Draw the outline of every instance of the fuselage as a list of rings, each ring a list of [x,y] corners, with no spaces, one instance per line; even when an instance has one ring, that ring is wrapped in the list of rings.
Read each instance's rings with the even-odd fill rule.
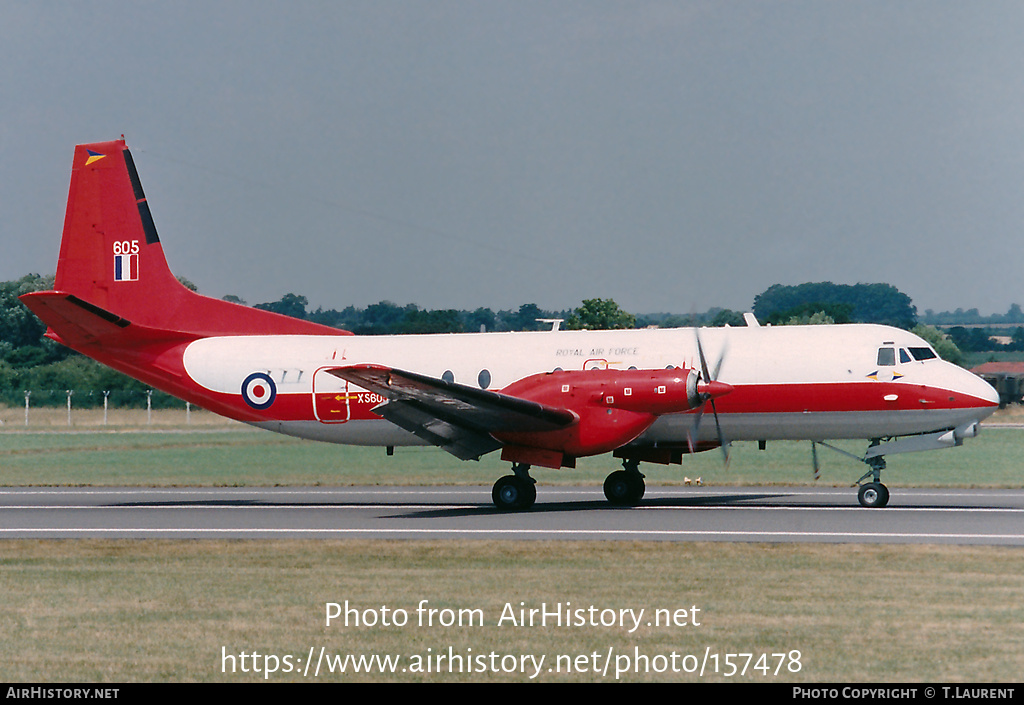
[[[339,366],[369,364],[388,366],[497,392],[528,375],[555,370],[701,368],[695,329],[606,330],[394,336],[231,336],[200,339],[184,347],[182,365],[205,403],[219,412],[271,430],[324,441],[370,445],[415,445],[424,441],[376,416],[372,409],[386,400],[325,372]],[[976,376],[939,358],[925,341],[910,332],[878,325],[705,328],[698,332],[707,360],[721,361],[717,378],[734,389],[715,403],[727,440],[879,438],[917,434],[952,428],[988,417],[998,405],[995,389]],[[662,415],[635,444],[682,444],[694,427],[694,411]],[[713,443],[717,434],[711,423],[700,426],[697,442]]]

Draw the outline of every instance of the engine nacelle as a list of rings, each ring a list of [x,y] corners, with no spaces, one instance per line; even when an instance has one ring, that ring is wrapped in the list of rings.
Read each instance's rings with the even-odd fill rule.
[[[501,390],[506,394],[569,410],[577,417],[576,423],[558,431],[494,434],[497,439],[507,444],[503,459],[551,467],[571,465],[571,459],[609,452],[633,440],[649,428],[660,415],[688,411],[702,405],[709,399],[731,391],[731,386],[718,382],[700,383],[696,369],[682,367],[659,370],[609,370],[559,371],[534,375],[518,381]]]

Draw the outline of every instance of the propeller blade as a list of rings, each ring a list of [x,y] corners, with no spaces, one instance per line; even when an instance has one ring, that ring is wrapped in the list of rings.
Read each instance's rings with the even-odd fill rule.
[[[698,328],[694,328],[695,335],[701,368],[701,378],[706,383],[716,382],[726,355],[726,348],[723,346],[716,361],[712,372],[710,371]]]
[[[729,448],[729,444],[724,437],[715,404],[714,399],[711,399],[710,402],[716,426],[716,432],[720,448],[722,449],[724,462],[727,469],[730,461]]]
[[[696,454],[695,445],[695,439],[698,435],[700,424],[703,418],[705,405],[701,405],[696,414],[695,421],[691,430],[687,432],[687,436],[689,451],[691,455]]]
[[[694,328],[699,358],[701,365],[702,378],[705,383],[713,381],[710,375],[699,332],[699,328]]]
[[[727,347],[723,346],[715,365],[711,381],[717,381],[725,356]]]
[[[704,385],[702,391],[702,396],[710,403],[712,412],[715,422],[717,439],[722,450],[725,464],[727,468],[730,460],[729,451],[729,445],[724,436],[714,399],[733,390],[730,385],[718,382],[717,378],[726,355],[723,347],[716,362],[713,376],[709,370],[698,327],[694,329]],[[695,436],[706,405],[702,405],[695,424],[693,436]],[[690,441],[691,453],[693,446],[692,437]]]

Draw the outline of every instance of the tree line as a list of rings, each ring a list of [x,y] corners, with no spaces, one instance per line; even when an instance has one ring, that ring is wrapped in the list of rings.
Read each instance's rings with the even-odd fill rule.
[[[382,301],[363,308],[349,306],[340,310],[319,308],[309,311],[307,297],[288,292],[278,301],[257,304],[253,307],[349,331],[358,335],[414,334],[419,333],[454,333],[486,331],[526,331],[541,330],[551,325],[542,323],[538,319],[566,319],[571,315],[570,311],[544,311],[533,303],[523,304],[518,309],[494,311],[483,307],[471,310],[440,309],[436,310],[422,309],[414,304],[399,305],[389,301]],[[235,296],[226,296],[226,300],[243,304],[247,303]]]
[[[944,326],[984,325],[1005,327],[1015,325],[1024,325],[1024,311],[1019,304],[1013,303],[1005,314],[994,314],[986,316],[982,315],[977,308],[966,309],[958,308],[953,311],[936,312],[928,308],[920,318],[921,322],[929,325]]]

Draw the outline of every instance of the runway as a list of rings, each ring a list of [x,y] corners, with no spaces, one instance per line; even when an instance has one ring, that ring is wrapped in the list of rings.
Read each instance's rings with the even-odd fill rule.
[[[852,488],[778,487],[649,487],[640,507],[610,507],[599,487],[540,486],[535,508],[523,513],[501,513],[491,505],[490,487],[185,488],[0,488],[0,538],[265,539],[468,539],[698,541],[857,543],[925,543],[1024,546],[1024,490],[893,488],[889,507],[882,509],[861,509]]]

